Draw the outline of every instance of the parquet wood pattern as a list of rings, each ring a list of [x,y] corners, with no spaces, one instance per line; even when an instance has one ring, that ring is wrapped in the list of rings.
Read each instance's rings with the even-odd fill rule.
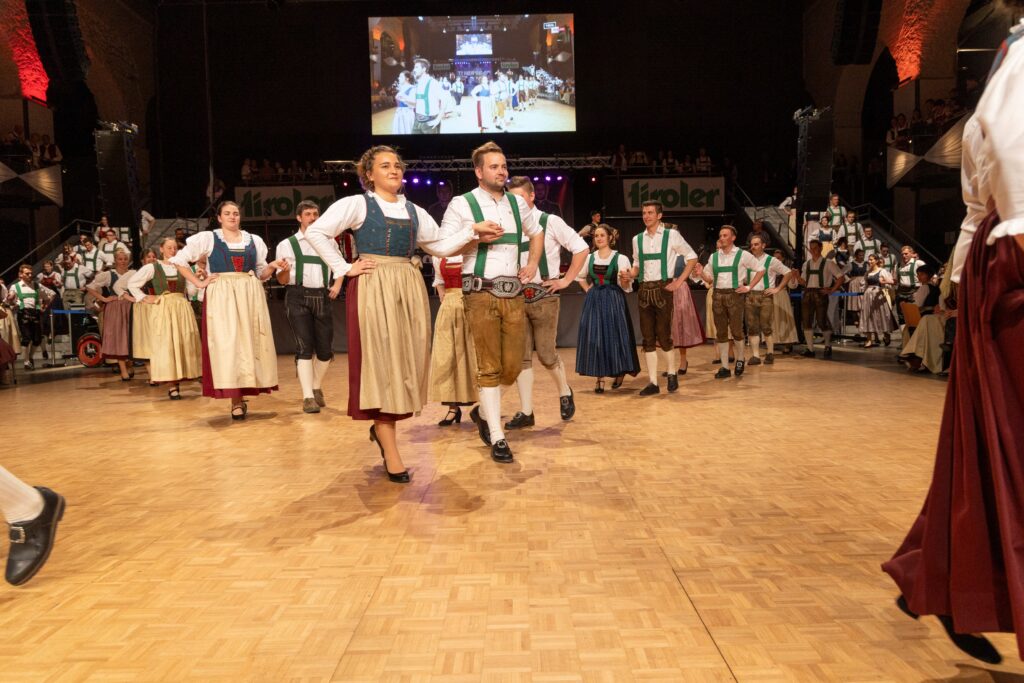
[[[467,416],[460,427],[436,428],[445,410],[436,404],[400,428],[400,442],[414,481],[405,487],[386,482],[365,425],[344,417],[347,381],[344,356],[331,368],[325,390],[330,406],[320,415],[303,415],[291,359],[280,358],[282,392],[252,400],[249,420],[232,423],[225,403],[198,398],[198,385],[184,386],[185,401],[171,402],[140,380],[126,385],[105,374],[0,391],[7,421],[3,465],[30,481],[54,487],[69,499],[56,553],[41,574],[21,590],[0,585],[0,679],[6,681],[379,681],[581,683],[645,681],[1024,681],[1010,637],[993,637],[1009,663],[1000,667],[977,666],[947,643],[935,619],[909,620],[893,607],[894,587],[878,566],[894,551],[921,505],[929,480],[945,382],[900,373],[890,351],[837,351],[834,363],[781,357],[773,367],[751,368],[741,382],[712,380],[711,349],[694,349],[678,395],[637,398],[645,377],[626,382],[626,390],[595,396],[590,379],[571,378],[579,410],[573,422],[560,422],[555,389],[546,372],[536,372],[537,428],[509,434],[518,462],[508,467],[491,462]],[[519,408],[514,389],[503,400],[506,416]],[[574,367],[573,350],[561,350],[567,366]]]

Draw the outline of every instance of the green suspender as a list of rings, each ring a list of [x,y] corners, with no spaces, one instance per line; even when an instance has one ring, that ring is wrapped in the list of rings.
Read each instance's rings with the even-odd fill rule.
[[[743,250],[738,249],[731,266],[729,267],[719,266],[718,261],[718,252],[716,251],[712,257],[712,268],[716,287],[717,285],[717,279],[720,272],[732,273],[732,288],[735,289],[739,287],[739,268]]]
[[[668,280],[668,261],[667,257],[670,238],[669,229],[664,227],[662,246],[659,254],[646,254],[644,251],[644,230],[637,237],[638,242],[639,264],[639,269],[638,280],[644,282],[644,262],[650,260],[660,260],[661,264],[661,280]]]
[[[158,296],[168,291],[169,291],[168,279],[164,271],[161,262],[157,261],[153,263],[154,273],[152,281],[154,292]],[[178,275],[176,274],[169,279],[176,281],[178,280]]]
[[[416,93],[415,99],[424,101],[424,115],[428,117],[430,116],[430,101],[429,99],[430,87],[432,79],[428,79],[423,94]]]
[[[75,283],[75,289],[81,289],[81,282],[79,277],[80,267],[78,266],[74,266],[76,267],[72,270],[65,271],[64,276],[64,283],[66,287],[66,280],[69,273],[74,277]]]
[[[549,277],[549,273],[546,250],[541,257],[539,269],[542,280],[547,280]],[[546,237],[547,226],[548,222],[549,214],[541,212],[539,222]]]
[[[92,264],[92,268],[91,269],[94,273],[98,271],[98,262],[101,251],[96,247],[94,256],[90,258],[83,253],[82,255],[84,264],[88,264],[91,260]]]
[[[34,300],[35,308],[39,308],[39,295],[37,291],[25,294],[22,290],[20,281],[19,283],[15,283],[14,288],[16,292],[20,309],[25,309],[25,301],[30,299]]]
[[[619,255],[617,251],[612,251],[611,258],[604,276],[604,280],[605,284],[614,283],[618,272],[618,257]],[[596,256],[596,251],[589,256],[588,274],[592,282],[597,283],[597,276],[595,272],[594,267]]]
[[[913,286],[916,279],[916,259],[910,262],[908,270],[900,269],[899,273],[901,278],[905,274],[909,275],[910,282],[910,286]]]
[[[474,277],[484,278],[487,251],[490,246],[497,244],[513,244],[518,246],[519,255],[528,250],[522,240],[522,223],[518,207],[517,199],[506,191],[505,195],[510,203],[516,226],[515,234],[507,233],[495,241],[488,243],[479,243],[478,247],[474,270]],[[469,205],[475,222],[479,223],[485,220],[481,208],[474,195],[470,192],[463,195]]]
[[[308,256],[303,253],[296,237],[292,234],[288,239],[292,247],[296,264],[296,286],[303,286],[303,273],[305,264],[319,265],[323,275],[323,286],[327,287],[328,279],[328,268],[324,261],[318,256]]]
[[[767,290],[769,287],[769,280],[768,273],[770,265],[772,261],[772,257],[768,255],[764,264],[765,272],[763,279],[763,287]],[[755,271],[747,269],[747,278],[749,279]],[[751,282],[751,287],[753,284]]]
[[[824,272],[826,264],[824,257],[822,257],[819,268],[815,269],[811,269],[810,265],[810,261],[806,261],[807,269],[807,287],[810,288],[810,277],[815,274],[819,279],[818,288],[824,288]]]

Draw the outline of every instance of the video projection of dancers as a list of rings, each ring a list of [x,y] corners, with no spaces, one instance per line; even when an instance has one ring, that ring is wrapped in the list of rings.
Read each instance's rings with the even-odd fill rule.
[[[574,23],[572,14],[522,14],[514,15],[462,16],[369,17],[372,130],[373,135],[576,132],[576,102],[574,45]]]

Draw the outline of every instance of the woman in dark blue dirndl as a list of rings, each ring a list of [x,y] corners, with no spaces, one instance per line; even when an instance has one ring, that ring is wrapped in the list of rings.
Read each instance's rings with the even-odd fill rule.
[[[597,377],[595,393],[604,393],[604,377],[615,377],[612,388],[620,388],[625,374],[637,375],[640,369],[634,332],[624,292],[618,280],[618,273],[629,272],[631,265],[628,258],[613,250],[611,232],[607,226],[599,225],[593,232],[594,244],[598,249],[587,258],[580,284],[587,293],[579,325],[576,367],[578,375]]]

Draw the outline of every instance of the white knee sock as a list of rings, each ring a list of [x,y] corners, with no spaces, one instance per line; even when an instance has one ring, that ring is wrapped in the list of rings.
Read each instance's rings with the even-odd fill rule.
[[[668,362],[667,371],[669,376],[676,375],[680,367],[680,360],[679,351],[673,348],[668,354]]]
[[[805,342],[808,349],[812,351],[814,350],[814,337],[812,329],[804,329]]]
[[[521,371],[516,381],[521,403],[521,410],[525,415],[533,415],[532,395],[534,379],[533,368],[528,368]]]
[[[774,355],[774,340],[772,335],[766,335],[765,339],[767,347],[767,355]]]
[[[306,359],[298,359],[296,363],[298,377],[304,398],[313,398],[313,383],[314,373],[312,360]]]
[[[723,368],[729,368],[729,345],[728,341],[723,343],[719,343],[720,360]]]
[[[645,357],[650,384],[658,385],[658,356],[657,351],[653,351],[649,352],[645,352]]]
[[[831,346],[833,332],[831,330],[827,330],[823,332],[824,340],[824,345],[827,347]]]
[[[505,439],[501,417],[501,391],[500,387],[481,387],[479,390],[480,408],[481,415],[488,425],[492,445],[498,441]]]
[[[550,369],[553,378],[559,390],[559,397],[565,397],[570,395],[571,391],[567,381],[564,364],[559,356],[559,359],[556,366]]]
[[[760,335],[751,335],[749,338],[750,344],[752,351],[752,357],[756,358],[760,358],[760,342],[761,338]]]
[[[741,339],[736,341],[734,345],[734,349],[735,359],[738,361],[745,361],[745,340]]]
[[[40,515],[44,507],[44,501],[39,491],[21,481],[4,468],[0,466],[0,510],[8,523],[12,523],[33,520]]]
[[[313,372],[313,383],[312,385],[314,390],[321,389],[323,380],[329,367],[331,362],[330,360],[324,361],[315,358],[312,360]]]

